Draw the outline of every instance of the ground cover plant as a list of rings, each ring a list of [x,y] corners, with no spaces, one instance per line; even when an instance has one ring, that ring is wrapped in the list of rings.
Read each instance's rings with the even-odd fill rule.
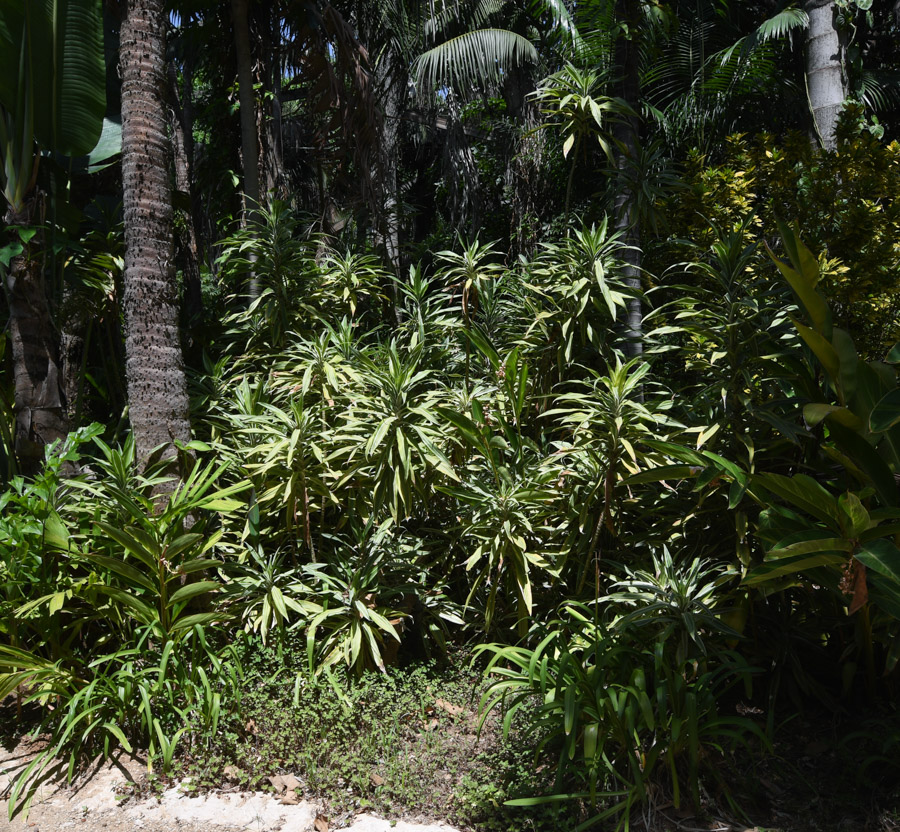
[[[39,740],[40,752],[10,787],[10,813],[25,813],[42,777],[72,777],[90,760],[122,749],[144,753],[152,779],[192,788],[293,789],[325,802],[336,821],[363,809],[452,820],[467,829],[667,829],[684,821],[817,829],[848,821],[896,829],[897,667],[900,656],[900,357],[896,55],[883,40],[898,24],[878,3],[845,0],[789,5],[699,2],[379,4],[170,4],[132,0],[102,14],[98,0],[11,1],[1,11],[0,101],[5,223],[0,259],[8,324],[0,333],[0,706]],[[828,779],[866,787],[866,806],[806,783],[818,760]],[[58,78],[37,59],[39,42],[68,67]],[[834,38],[837,63],[816,38]]]

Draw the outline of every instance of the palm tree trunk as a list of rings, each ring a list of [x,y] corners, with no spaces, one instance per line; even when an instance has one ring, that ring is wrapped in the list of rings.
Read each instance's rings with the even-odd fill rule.
[[[190,441],[188,396],[179,336],[177,297],[175,287],[172,196],[169,177],[169,147],[164,97],[166,86],[165,33],[166,16],[163,0],[127,0],[124,20],[121,28],[120,67],[122,78],[122,166],[125,239],[124,307],[126,330],[126,375],[131,423],[139,458],[145,462],[154,448],[165,445],[164,456],[174,456],[173,440]]]
[[[282,21],[280,15],[273,15],[263,12],[268,16],[266,28],[267,36],[263,49],[260,71],[261,79],[265,85],[270,105],[268,117],[263,119],[264,148],[260,159],[266,175],[266,193],[273,193],[283,200],[287,193],[283,149],[283,141],[282,80],[283,76],[282,55]]]
[[[841,57],[841,38],[834,25],[835,11],[835,0],[808,0],[804,5],[809,18],[807,33],[806,82],[813,121],[812,143],[814,147],[819,141],[825,150],[834,150],[836,146],[835,127],[846,93]]]
[[[9,295],[9,335],[13,364],[15,417],[15,451],[22,474],[34,474],[40,470],[45,446],[66,436],[68,428],[58,353],[57,335],[53,325],[40,262],[31,257],[30,246],[26,244],[25,251],[12,259],[7,276]],[[32,197],[18,214],[10,209],[4,219],[8,227],[31,225],[34,201]]]
[[[623,276],[625,284],[636,291],[641,290],[641,232],[636,202],[637,196],[633,188],[633,176],[629,175],[628,167],[637,162],[639,154],[639,121],[637,115],[623,117],[613,130],[617,145],[617,167],[619,172],[615,202],[616,230],[622,233],[622,239],[626,246],[623,252]],[[639,110],[640,86],[639,43],[640,19],[639,0],[622,0],[619,4],[620,19],[627,21],[631,40],[620,34],[616,44],[617,66],[622,75],[622,97],[635,113]],[[625,335],[625,354],[631,358],[643,353],[642,332],[642,311],[640,298],[634,297],[627,300]]]

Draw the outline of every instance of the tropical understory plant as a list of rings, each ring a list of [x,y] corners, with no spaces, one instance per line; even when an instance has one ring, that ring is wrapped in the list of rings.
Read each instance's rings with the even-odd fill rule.
[[[50,746],[16,784],[13,803],[22,803],[59,757],[74,773],[85,755],[141,746],[164,772],[183,751],[199,754],[224,717],[237,721],[249,675],[238,658],[271,648],[280,666],[274,677],[299,690],[440,655],[471,638],[492,640],[475,651],[489,678],[482,715],[528,725],[538,760],[556,754],[557,776],[553,793],[514,797],[514,807],[570,798],[591,808],[586,820],[628,826],[660,796],[701,811],[711,784],[728,796],[721,772],[739,748],[752,755],[768,747],[786,701],[832,703],[879,688],[878,671],[896,666],[893,457],[895,358],[866,364],[830,320],[815,285],[819,261],[785,230],[787,261],[773,267],[753,238],[753,219],[711,230],[705,248],[677,244],[681,260],[647,297],[655,305],[643,358],[625,360],[618,319],[633,293],[621,281],[621,241],[603,223],[582,228],[509,266],[481,243],[412,268],[397,288],[400,322],[384,304],[384,275],[371,258],[310,247],[298,222],[279,215],[269,233],[293,257],[281,260],[284,309],[270,296],[262,251],[254,263],[265,309],[234,294],[220,349],[194,377],[194,407],[205,415],[194,441],[179,450],[184,479],[174,484],[155,462],[141,472],[131,438],[116,446],[99,425],[73,434],[31,481],[13,476],[2,500],[2,690],[44,708]],[[759,724],[731,714],[738,700],[766,711]]]
[[[215,729],[224,706],[233,708],[239,699],[240,671],[231,646],[212,642],[209,627],[228,618],[226,611],[203,608],[204,601],[224,587],[216,572],[220,567],[221,519],[242,505],[235,497],[247,484],[216,487],[225,466],[197,462],[184,482],[162,494],[165,463],[138,475],[134,442],[130,438],[121,449],[109,447],[99,439],[100,425],[73,434],[65,444],[48,448],[45,472],[33,485],[17,481],[4,497],[7,509],[2,538],[5,629],[10,641],[0,646],[0,694],[14,693],[45,708],[42,727],[51,736],[48,746],[22,771],[11,791],[10,811],[29,804],[41,780],[60,759],[65,759],[70,780],[80,760],[96,752],[107,754],[116,746],[147,748],[149,765],[169,770],[179,739]],[[78,447],[91,440],[101,449],[91,476],[64,477],[63,466],[79,461]],[[26,582],[33,588],[26,600],[21,592]],[[18,597],[7,594],[18,586]]]
[[[712,753],[722,754],[737,746],[762,748],[767,739],[749,718],[727,716],[719,710],[730,689],[742,684],[744,695],[750,695],[754,669],[725,642],[737,634],[722,622],[715,589],[729,576],[699,563],[680,564],[666,551],[653,559],[653,571],[635,571],[612,587],[614,591],[591,604],[569,602],[560,607],[559,616],[536,630],[533,647],[487,644],[478,649],[490,657],[486,670],[492,681],[482,699],[483,719],[494,709],[502,709],[506,731],[518,710],[536,699],[535,727],[541,739],[538,749],[558,752],[556,794],[510,801],[512,805],[527,806],[562,799],[588,801],[593,810],[583,829],[609,818],[617,819],[616,829],[630,829],[631,816],[664,783],[676,807],[688,802],[699,808],[701,777],[716,777],[716,769],[708,764]]]

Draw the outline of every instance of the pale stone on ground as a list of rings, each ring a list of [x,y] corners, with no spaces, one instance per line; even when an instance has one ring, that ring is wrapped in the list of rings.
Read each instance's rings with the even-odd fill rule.
[[[141,762],[124,756],[112,763],[99,764],[72,787],[62,787],[52,784],[42,786],[35,798],[26,824],[18,817],[11,822],[7,820],[7,795],[10,782],[32,757],[26,749],[6,750],[0,748],[0,799],[0,830],[12,832],[58,832],[71,828],[77,832],[106,832],[110,830],[139,830],[143,832],[292,832],[314,832],[318,806],[303,800],[288,806],[271,794],[215,792],[191,798],[178,788],[167,789],[159,798],[121,800],[123,790],[140,779],[145,769]],[[330,830],[345,829],[355,832],[458,832],[445,824],[419,824],[402,821],[393,822],[368,815],[358,815],[348,827],[331,822]]]

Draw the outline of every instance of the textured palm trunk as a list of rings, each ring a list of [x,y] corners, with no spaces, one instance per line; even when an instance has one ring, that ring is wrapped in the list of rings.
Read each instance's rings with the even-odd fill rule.
[[[265,173],[265,194],[271,193],[282,199],[287,197],[282,134],[283,124],[282,101],[282,22],[279,15],[267,15],[266,41],[263,47],[263,56],[259,63],[259,76],[266,89],[266,97],[269,102],[268,117],[261,109],[260,116],[261,123],[259,132],[264,139],[261,143],[260,163]]]
[[[810,19],[807,34],[806,80],[814,127],[812,139],[814,146],[819,140],[825,150],[834,150],[836,146],[835,126],[846,94],[846,89],[841,58],[841,38],[835,27],[835,0],[809,0],[803,5]]]
[[[15,451],[22,473],[34,475],[40,468],[44,453],[44,446],[65,437],[68,428],[58,353],[57,336],[52,321],[40,263],[32,258],[26,245],[26,251],[12,259],[7,277],[9,304],[9,338],[13,362],[15,425]],[[30,226],[33,202],[29,201],[19,214],[10,210],[5,218],[7,226]]]
[[[79,427],[83,386],[85,360],[88,353],[93,326],[86,310],[78,304],[73,292],[67,289],[64,295],[62,331],[60,335],[60,363],[63,379],[62,387],[65,394],[66,411],[68,423],[75,428]]]
[[[126,373],[130,418],[139,459],[146,460],[154,448],[165,445],[164,456],[174,455],[173,440],[189,441],[190,433],[188,396],[179,335],[177,297],[175,287],[172,196],[169,177],[169,147],[164,97],[166,88],[165,33],[166,18],[163,0],[127,0],[121,32],[120,55],[123,130],[122,153],[123,201],[126,245],[124,287]]]
[[[641,289],[641,232],[636,202],[637,196],[633,189],[634,176],[629,175],[628,167],[637,163],[639,152],[639,125],[637,116],[624,117],[615,127],[614,134],[618,147],[616,161],[619,172],[615,202],[616,230],[622,234],[622,239],[627,247],[623,253],[623,276],[625,284],[636,291]],[[620,19],[627,21],[632,40],[620,35],[616,45],[617,64],[622,74],[622,98],[636,113],[639,109],[640,83],[639,47],[637,39],[640,28],[640,15],[637,0],[624,0],[620,5]],[[634,297],[627,300],[625,333],[625,354],[631,358],[643,353],[642,333],[642,311],[640,298]]]

